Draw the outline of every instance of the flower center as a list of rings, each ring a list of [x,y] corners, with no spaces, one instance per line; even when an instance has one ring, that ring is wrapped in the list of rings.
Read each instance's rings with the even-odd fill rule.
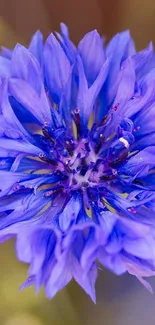
[[[57,176],[57,180],[55,185],[50,190],[45,193],[45,196],[55,196],[63,194],[68,194],[74,191],[81,191],[85,205],[89,210],[90,204],[90,200],[94,202],[98,199],[101,203],[106,191],[112,191],[119,175],[119,165],[125,162],[128,155],[130,144],[133,140],[132,132],[125,132],[119,131],[119,134],[112,134],[107,137],[104,128],[104,124],[107,118],[102,122],[99,128],[92,132],[93,124],[91,130],[87,130],[85,137],[81,135],[81,129],[80,118],[78,108],[74,112],[74,121],[76,128],[76,136],[70,136],[63,125],[55,130],[46,123],[42,129],[44,140],[46,137],[46,145],[47,147],[46,154],[42,153],[39,155],[40,159],[49,164],[51,172]],[[126,121],[125,128],[127,123]]]

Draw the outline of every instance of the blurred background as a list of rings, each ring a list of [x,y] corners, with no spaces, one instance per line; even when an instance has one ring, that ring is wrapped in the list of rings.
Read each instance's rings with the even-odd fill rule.
[[[47,300],[42,292],[35,296],[33,288],[26,289],[26,290],[18,293],[18,288],[26,277],[27,266],[21,264],[15,259],[14,243],[10,241],[0,246],[0,325],[89,325],[155,325],[155,296],[148,293],[139,283],[136,279],[131,276],[126,275],[121,277],[117,277],[107,271],[100,272],[99,278],[97,282],[97,305],[94,305],[82,290],[73,281],[67,288],[62,291],[51,301]],[[151,39],[155,45],[155,0],[149,0],[83,0],[0,0],[0,45],[4,45],[12,48],[17,42],[21,42],[27,45],[33,33],[39,28],[45,36],[52,30],[59,30],[59,24],[62,20],[69,26],[71,37],[77,43],[82,36],[90,30],[95,28],[109,40],[114,34],[125,29],[130,29],[138,50],[146,46]],[[151,283],[154,287],[155,280],[152,278]]]

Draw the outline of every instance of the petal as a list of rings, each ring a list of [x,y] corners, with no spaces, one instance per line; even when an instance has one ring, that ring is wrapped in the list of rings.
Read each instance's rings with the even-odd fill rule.
[[[109,236],[111,232],[112,232],[117,221],[118,217],[117,215],[112,213],[109,211],[102,211],[104,212],[100,212],[99,217],[100,226],[102,227],[105,232],[106,232],[107,236]]]
[[[60,104],[60,111],[62,111],[62,114],[64,118],[65,124],[69,133],[69,134],[73,134],[72,121],[72,115],[71,117],[72,110],[72,95],[73,91],[72,86],[72,79],[73,77],[72,72],[73,74],[73,69],[71,68],[68,81],[67,81],[64,93],[62,94],[62,98]]]
[[[11,65],[10,60],[4,57],[1,57],[0,55],[0,78],[5,78],[10,77],[11,73]]]
[[[102,87],[107,76],[108,70],[108,66],[109,64],[107,59],[105,63],[104,63],[100,71],[100,72],[95,81],[89,89],[88,88],[87,80],[86,79],[82,62],[80,57],[78,55],[77,60],[77,62],[79,74],[79,86],[77,100],[77,106],[80,111],[81,116],[81,120],[83,123],[83,128],[85,129],[88,123],[90,116],[91,112],[92,112],[95,101]]]
[[[153,68],[155,67],[155,57],[153,49],[152,43],[150,43],[147,48],[139,52],[134,55],[133,55],[131,59],[132,59],[136,74],[137,78],[138,79],[139,79],[146,74]]]
[[[147,134],[151,133],[155,131],[154,123],[155,115],[155,108],[154,103],[149,103],[151,104],[146,107],[142,108],[136,115],[134,119],[134,121],[135,131],[137,128],[137,132],[136,130],[135,134],[137,140],[137,137],[146,135]]]
[[[82,59],[86,77],[88,81],[89,85],[93,83],[97,77],[105,61],[105,55],[102,42],[100,36],[96,30],[93,31],[88,33],[84,36],[84,37],[80,42],[78,46],[78,48],[80,55]]]
[[[42,123],[51,121],[51,114],[50,109],[45,93],[43,84],[42,84],[40,92],[41,92],[39,97],[38,95],[35,91],[28,83],[23,80],[14,78],[11,78],[9,82],[9,90],[11,94],[17,101],[18,102],[23,105],[23,107],[27,109],[30,113]]]
[[[51,34],[47,39],[45,43],[44,50],[44,62],[46,81],[50,94],[55,102],[57,103],[59,102],[65,86],[67,81],[69,77],[70,69],[70,64],[68,59],[59,43],[53,34]]]
[[[26,288],[35,284],[35,276],[31,276],[20,286],[19,291],[20,291]]]
[[[121,275],[125,273],[126,272],[126,268],[124,263],[120,255],[118,254],[114,255],[113,253],[112,255],[107,253],[102,247],[98,253],[98,254],[97,258],[101,264],[113,272],[117,275]]]
[[[15,156],[19,153],[24,153],[31,154],[36,156],[40,156],[39,155],[41,151],[40,149],[29,143],[19,140],[19,141],[11,139],[1,138],[0,139],[0,157],[6,157]]]
[[[106,49],[106,54],[109,59],[109,71],[107,80],[105,86],[105,92],[107,92],[106,97],[108,106],[112,104],[114,98],[119,84],[119,79],[118,75],[121,65],[122,62],[129,56],[134,55],[135,51],[134,45],[130,35],[129,31],[126,31],[119,34],[118,34],[111,40]]]
[[[104,230],[92,223],[88,222],[83,225],[83,229],[80,230],[82,230],[81,235],[83,234],[84,240],[83,247],[81,255],[80,262],[81,266],[83,269],[84,274],[86,275],[96,259],[97,255],[97,252],[100,247],[100,246],[105,245],[106,241],[106,234]],[[86,236],[87,233],[87,238]]]
[[[31,53],[38,59],[38,61],[42,67],[43,55],[43,37],[42,33],[39,30],[33,35],[28,48]]]
[[[9,102],[8,95],[8,85],[6,80],[2,85],[1,88],[1,107],[4,120],[5,124],[6,124],[5,129],[6,127],[5,133],[8,137],[13,138],[30,138],[29,134],[28,134],[19,121],[15,115],[11,106]]]
[[[113,254],[119,253],[122,249],[123,247],[122,238],[121,234],[118,233],[118,231],[114,230],[111,234],[108,239],[107,245],[106,245],[105,249],[108,253]]]
[[[129,253],[135,256],[145,259],[153,259],[154,261],[155,256],[154,241],[152,237],[141,238],[134,240],[128,239],[124,239],[123,244],[124,249]]]
[[[141,262],[140,260],[135,258],[136,259],[130,260],[129,258],[123,257],[124,262],[127,270],[130,274],[134,275],[139,278],[140,277],[149,277],[155,275],[155,270],[152,270],[152,266],[148,264],[148,265],[145,263],[143,263],[143,259]]]
[[[1,48],[1,56],[7,59],[11,60],[13,52],[13,51],[3,46]]]
[[[30,52],[23,46],[19,44],[17,44],[13,52],[13,54],[11,62],[11,67],[12,77],[21,79],[28,82],[33,89],[39,94],[40,94],[42,82],[42,77],[38,62],[34,55]]]
[[[18,260],[23,262],[26,263],[31,263],[32,257],[31,241],[31,237],[32,235],[30,231],[30,233],[26,232],[25,231],[23,236],[23,232],[19,232],[16,237],[16,252]]]
[[[76,57],[78,52],[76,47],[70,39],[69,37],[69,33],[68,28],[64,23],[60,23],[61,32],[62,36],[59,33],[55,32],[60,43],[63,49],[71,64],[74,64],[76,60]]]
[[[62,260],[62,262],[57,263],[55,267],[51,271],[51,275],[48,280],[45,284],[45,291],[48,298],[53,298],[57,292],[61,290],[71,281],[72,277],[71,271],[68,264],[70,263],[66,263],[66,266],[64,260]]]
[[[18,173],[14,173],[9,171],[0,170],[0,176],[1,180],[0,189],[0,196],[2,195],[3,191],[7,190],[9,191],[15,183],[16,183],[20,180],[29,179],[29,176],[25,174]]]
[[[91,267],[87,274],[82,274],[82,271],[78,264],[76,259],[74,259],[71,261],[73,270],[73,275],[76,281],[85,291],[91,298],[94,303],[96,303],[95,285],[97,279],[98,273],[96,264],[94,263]]]
[[[130,56],[126,61],[124,61],[121,67],[120,76],[120,80],[116,96],[114,104],[115,107],[115,103],[119,103],[119,107],[117,111],[117,114],[121,114],[121,110],[123,105],[133,96],[135,87],[135,72],[131,58]],[[116,113],[115,115],[114,114],[116,120]]]
[[[130,175],[134,175],[141,169],[142,169],[146,166],[148,166],[148,169],[150,169],[155,166],[155,147],[151,146],[147,148],[146,148],[130,158],[124,168]]]
[[[43,197],[42,193],[38,193],[37,195],[32,194],[32,192],[27,193],[29,194],[25,194],[25,196],[18,194],[14,203],[8,202],[7,203],[0,206],[0,211],[8,213],[5,217],[1,218],[0,231],[0,238],[1,238],[7,235],[12,235],[12,236],[17,234],[20,232],[25,231],[25,227],[27,226],[29,231],[44,221],[44,211],[39,217],[38,214],[43,208],[45,208],[49,201],[49,199]],[[10,201],[12,199],[11,195],[10,197]],[[2,200],[5,201],[5,199]]]
[[[155,133],[150,133],[152,134],[149,134],[145,136],[143,136],[137,139],[138,140],[134,142],[136,143],[133,143],[132,148],[133,151],[140,150],[141,150],[148,147],[149,146],[154,146],[155,144]],[[147,124],[146,127],[147,129]]]
[[[134,94],[136,95],[125,105],[123,110],[122,111],[122,115],[129,118],[140,111],[142,108],[146,107],[150,104],[151,105],[155,98],[155,68],[150,71],[150,72],[140,79],[137,85],[138,90],[138,94]]]
[[[62,212],[59,216],[59,225],[61,230],[64,231],[68,230],[69,227],[72,221],[76,220],[80,210],[82,206],[81,197],[80,198],[77,194],[73,195],[69,202],[66,205]]]

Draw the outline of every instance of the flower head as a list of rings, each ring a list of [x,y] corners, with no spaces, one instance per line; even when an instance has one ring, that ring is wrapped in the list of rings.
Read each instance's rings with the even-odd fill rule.
[[[34,284],[37,291],[43,284],[47,295],[50,299],[73,278],[74,278],[95,302],[95,283],[98,272],[98,265],[106,267],[118,275],[128,272],[135,276],[151,291],[150,285],[142,278],[155,275],[155,176],[154,172],[155,160],[155,127],[154,123],[155,87],[155,57],[151,44],[143,51],[136,53],[133,42],[128,31],[116,35],[106,47],[96,30],[85,35],[76,48],[69,38],[67,27],[61,23],[61,33],[51,34],[43,45],[42,33],[37,32],[33,37],[28,50],[18,43],[12,52],[4,48],[0,60],[0,175],[1,179],[0,190],[0,241],[16,236],[16,249],[19,260],[30,264],[28,279],[21,288]]]

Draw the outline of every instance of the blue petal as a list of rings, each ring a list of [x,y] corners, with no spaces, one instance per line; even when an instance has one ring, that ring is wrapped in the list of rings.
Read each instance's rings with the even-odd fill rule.
[[[59,102],[65,86],[67,81],[69,77],[70,69],[70,64],[68,59],[56,38],[55,38],[53,34],[51,34],[47,39],[45,43],[44,50],[44,62],[46,81],[48,88],[49,88],[50,94],[55,102],[57,103]]]
[[[97,279],[98,273],[97,267],[95,263],[92,265],[90,269],[86,275],[85,274],[83,275],[80,266],[79,268],[77,262],[75,259],[71,261],[73,270],[73,274],[74,278],[76,281],[85,291],[91,298],[94,303],[96,303],[95,285]]]
[[[69,134],[73,135],[71,134],[73,133],[72,122],[72,115],[71,117],[72,109],[72,99],[71,99],[73,91],[72,86],[72,75],[73,69],[71,68],[68,81],[67,81],[64,93],[63,92],[62,97],[60,105],[60,113],[62,110],[63,119],[64,117],[65,124],[68,130]]]
[[[121,275],[125,273],[126,272],[126,268],[125,264],[122,259],[120,255],[118,254],[112,254],[112,255],[105,252],[104,249],[100,249],[100,250],[98,254],[98,259],[101,264],[105,267],[112,271],[113,272],[118,275]]]
[[[53,272],[51,269],[51,276],[48,277],[50,278],[46,281],[45,286],[45,291],[48,298],[53,298],[57,292],[61,290],[71,281],[72,277],[71,271],[69,266],[63,259],[62,263],[61,261],[58,263],[56,265],[53,269]]]
[[[109,236],[107,244],[105,247],[106,251],[111,254],[115,254],[120,252],[122,250],[123,246],[122,238],[120,234],[119,235],[117,229],[114,229],[110,236]]]
[[[118,103],[119,103],[120,107],[122,106],[133,96],[135,87],[135,72],[131,58],[130,57],[122,64],[120,74],[120,81],[116,96],[114,104],[115,106],[115,102]],[[119,109],[118,110],[119,112]]]
[[[0,55],[0,78],[5,78],[10,77],[11,73],[11,65],[10,60],[4,57],[1,57]]]
[[[135,256],[145,259],[153,259],[153,261],[155,257],[154,242],[154,241],[152,237],[148,238],[141,238],[133,240],[129,239],[124,239],[123,244],[124,249],[129,253]]]
[[[137,140],[133,145],[132,148],[133,151],[137,150],[141,150],[149,146],[154,146],[155,144],[155,133],[152,133],[138,139]]]
[[[31,236],[31,232],[28,233],[25,231],[23,236],[23,232],[17,234],[16,241],[16,250],[17,258],[21,261],[25,263],[31,263],[33,255],[32,254],[31,242],[30,240]]]
[[[30,52],[23,46],[19,44],[17,44],[13,52],[13,54],[11,62],[11,69],[12,77],[21,79],[29,83],[29,84],[39,95],[41,91],[42,77],[41,70],[39,66],[38,62],[34,55]]]
[[[148,169],[150,169],[155,166],[155,147],[151,146],[147,148],[146,148],[135,155],[129,159],[127,163],[124,168],[128,171],[129,174],[134,175],[140,170],[147,166],[148,166]],[[144,176],[146,176],[145,174]]]
[[[31,227],[36,226],[36,225],[41,223],[44,219],[44,214],[43,212],[41,216],[36,215],[48,204],[49,200],[50,199],[44,198],[42,194],[38,193],[35,195],[31,193],[25,195],[19,194],[19,199],[17,195],[17,197],[14,203],[12,199],[12,202],[7,199],[7,201],[5,205],[3,202],[5,200],[1,200],[4,205],[0,206],[0,211],[5,212],[9,211],[10,213],[8,215],[1,219],[0,229],[1,229],[0,233],[0,237],[3,237],[5,235],[15,235],[26,226]],[[10,200],[13,198],[10,195]]]
[[[15,115],[9,102],[8,97],[8,86],[7,82],[3,82],[3,83],[1,87],[1,107],[4,121],[5,129],[6,127],[5,133],[8,137],[13,138],[29,138],[29,136],[28,134],[19,121]]]
[[[1,56],[6,58],[7,59],[11,60],[13,52],[13,50],[11,50],[3,46],[1,48]]]
[[[152,69],[154,68],[155,64],[155,55],[153,50],[152,43],[150,43],[147,48],[139,52],[132,56],[132,59],[136,74],[137,78],[138,79],[139,79],[146,74]]]
[[[78,52],[76,47],[73,43],[69,38],[69,34],[67,26],[63,23],[60,24],[62,36],[60,34],[56,32],[57,38],[58,38],[61,45],[63,49],[71,64],[74,64],[76,60],[76,57]]]
[[[89,84],[93,83],[97,77],[105,61],[105,55],[102,42],[101,41],[100,35],[98,34],[96,30],[93,31],[88,33],[84,36],[84,37],[80,42],[78,46],[78,48],[80,55],[82,59],[86,77],[87,79]]]
[[[50,108],[45,92],[43,84],[41,86],[40,92],[41,90],[40,97],[35,91],[28,83],[23,80],[14,78],[11,78],[9,82],[9,91],[13,97],[29,111],[35,117],[36,117],[43,125],[45,121],[49,123],[50,123],[51,119],[51,115]]]
[[[3,171],[5,170],[1,171],[0,169],[0,176],[1,180],[0,189],[0,196],[5,195],[3,194],[8,194],[8,193],[13,186],[13,185],[19,181],[19,179],[21,180],[28,179],[29,177],[29,176],[25,174],[15,173],[8,171]]]
[[[38,60],[38,61],[42,67],[43,59],[43,37],[42,33],[38,30],[33,36],[30,42],[29,47],[30,48],[28,48],[31,53],[33,53],[33,54]]]
[[[135,134],[136,139],[138,136],[143,136],[147,134],[151,133],[155,131],[154,122],[155,116],[154,103],[151,103],[151,104],[143,108],[138,112],[133,120],[134,121],[135,131],[138,126],[138,130],[135,133]]]
[[[117,110],[113,113],[112,120],[109,127],[109,131],[110,133],[112,129],[116,127],[116,124],[120,122],[124,116],[127,116],[126,111],[126,107],[125,105],[134,94],[136,75],[135,77],[135,72],[131,58],[129,57],[122,65],[119,75],[120,79],[119,81],[119,85],[117,91],[113,106],[118,105],[118,106]]]
[[[126,117],[130,117],[137,113],[143,108],[149,105],[150,104],[151,105],[155,98],[155,68],[150,71],[150,72],[140,79],[138,83],[137,84],[138,89],[138,93],[132,98],[131,99],[122,110],[122,115],[124,115]]]
[[[96,99],[103,85],[108,73],[108,67],[109,65],[108,60],[104,63],[100,71],[100,72],[95,81],[89,89],[88,86],[87,81],[86,79],[82,62],[80,57],[78,56],[77,60],[79,73],[79,87],[77,99],[77,106],[80,111],[81,119],[83,123],[83,128],[85,129],[89,120]]]
[[[29,143],[19,140],[20,141],[10,139],[2,138],[0,138],[0,157],[8,157],[12,156],[13,157],[17,155],[18,153],[22,153],[31,154],[39,157],[40,149]]]
[[[73,220],[75,221],[79,213],[82,206],[81,199],[78,195],[74,195],[66,205],[62,212],[59,216],[59,224],[60,228],[62,231],[66,231],[69,227],[71,223]]]
[[[109,59],[109,71],[108,76],[105,87],[105,92],[107,91],[106,97],[108,106],[111,105],[115,96],[119,83],[118,73],[120,69],[121,65],[122,62],[129,56],[134,55],[135,51],[134,45],[132,39],[131,39],[129,31],[126,31],[119,34],[118,34],[111,40],[106,49],[106,54]]]
[[[61,32],[64,38],[69,38],[69,31],[67,25],[63,23],[60,23]]]

